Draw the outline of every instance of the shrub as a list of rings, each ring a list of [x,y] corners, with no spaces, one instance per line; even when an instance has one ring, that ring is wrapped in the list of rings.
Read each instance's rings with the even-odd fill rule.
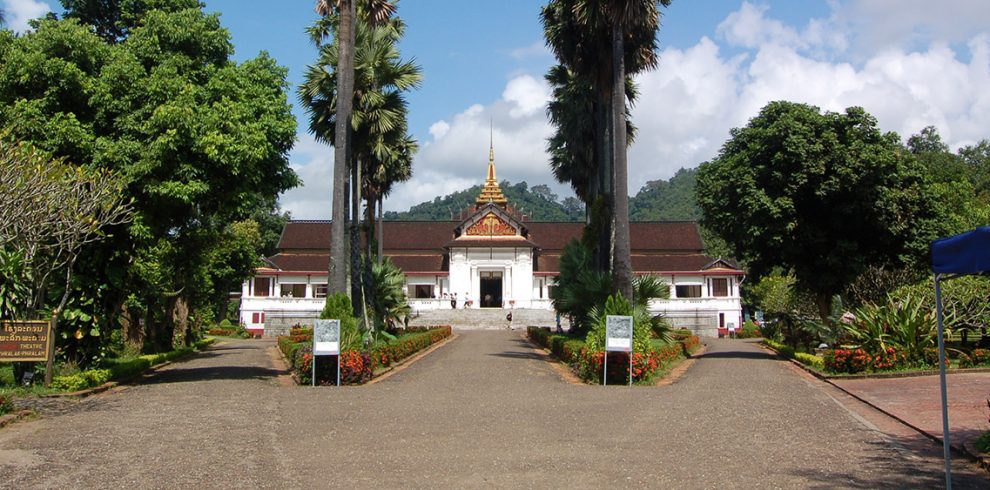
[[[795,359],[807,366],[820,370],[824,370],[824,361],[821,357],[814,355],[806,353],[801,352],[797,352],[795,355]]]
[[[742,339],[751,338],[758,338],[762,337],[762,333],[759,327],[751,320],[747,320],[744,324],[741,330],[737,333],[737,337]]]
[[[340,319],[340,347],[341,351],[352,350],[360,350],[362,346],[362,336],[359,326],[358,320],[354,317],[352,307],[351,301],[344,293],[338,293],[327,297],[325,306],[320,315],[321,319]],[[311,327],[307,332],[298,332],[302,335],[308,334],[312,335]]]
[[[0,416],[1,416],[13,411],[14,410],[12,399],[10,395],[4,393],[0,393]]]
[[[970,354],[964,354],[960,355],[960,367],[973,367],[986,366],[990,365],[990,349],[984,349],[978,348],[973,350]],[[937,360],[935,364],[937,365]]]
[[[834,373],[856,374],[865,371],[874,364],[874,357],[862,349],[831,349],[824,352],[822,357],[825,370]]]
[[[392,340],[374,345],[369,352],[372,363],[372,369],[375,370],[387,367],[396,362],[400,361],[425,348],[448,337],[452,334],[450,325],[422,332],[409,333]]]

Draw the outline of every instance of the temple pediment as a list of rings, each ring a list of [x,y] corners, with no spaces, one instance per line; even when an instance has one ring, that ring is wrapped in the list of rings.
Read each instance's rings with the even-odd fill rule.
[[[525,238],[528,233],[524,225],[503,208],[495,203],[491,203],[481,206],[459,226],[457,234],[458,238],[465,237],[481,238],[486,237],[511,237],[516,236]]]

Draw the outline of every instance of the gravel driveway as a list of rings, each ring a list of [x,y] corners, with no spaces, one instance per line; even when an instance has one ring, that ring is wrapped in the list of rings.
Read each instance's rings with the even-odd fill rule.
[[[0,430],[0,485],[4,488],[195,488],[412,487],[589,488],[610,485],[643,488],[871,488],[938,487],[942,483],[940,448],[902,444],[840,404],[822,385],[745,341],[711,341],[708,351],[676,382],[664,387],[581,386],[565,383],[515,331],[472,331],[378,384],[361,387],[279,387],[268,351],[271,341],[230,341],[161,371],[146,383],[79,402],[67,411]],[[986,474],[960,462],[955,483],[958,488],[987,488]]]

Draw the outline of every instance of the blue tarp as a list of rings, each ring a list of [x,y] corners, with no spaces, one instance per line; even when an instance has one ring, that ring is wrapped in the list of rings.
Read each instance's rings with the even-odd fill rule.
[[[984,226],[971,231],[950,237],[935,240],[932,244],[932,269],[937,274],[977,274],[990,272],[990,226]]]

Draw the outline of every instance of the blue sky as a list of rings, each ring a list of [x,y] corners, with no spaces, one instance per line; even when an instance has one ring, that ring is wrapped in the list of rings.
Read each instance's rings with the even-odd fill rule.
[[[668,178],[680,167],[694,167],[714,156],[732,128],[744,125],[767,101],[783,99],[810,103],[834,112],[858,104],[877,117],[882,127],[906,137],[928,125],[935,125],[953,149],[990,136],[990,11],[984,0],[945,0],[934,4],[917,0],[699,0],[675,0],[666,11],[659,37],[662,61],[657,71],[637,76],[641,94],[632,114],[641,134],[630,151],[630,189],[633,193],[649,180]],[[424,86],[409,94],[411,130],[422,146],[414,164],[414,180],[398,188],[385,205],[394,211],[481,182],[487,160],[489,121],[493,121],[499,179],[551,184],[563,196],[568,189],[552,181],[543,145],[551,130],[544,113],[549,90],[541,78],[554,60],[544,46],[538,15],[543,2],[522,0],[500,1],[400,0],[399,13],[408,25],[401,52],[424,67]],[[303,29],[316,18],[311,0],[205,0],[208,10],[221,13],[221,23],[231,31],[238,59],[244,60],[264,49],[290,70],[290,81],[297,86],[305,66],[316,58]],[[307,133],[305,114],[295,107],[301,130],[291,160],[305,185],[286,194],[280,202],[298,218],[328,218],[331,148],[316,143]],[[59,6],[55,0],[0,0],[13,29],[23,29],[27,19]]]

